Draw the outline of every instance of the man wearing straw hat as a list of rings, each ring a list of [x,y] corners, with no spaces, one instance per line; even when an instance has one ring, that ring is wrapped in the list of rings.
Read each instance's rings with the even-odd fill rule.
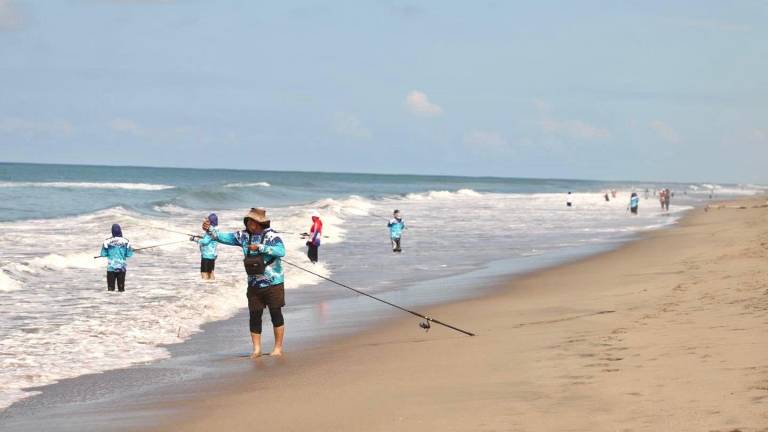
[[[275,345],[271,355],[278,356],[282,354],[284,331],[284,320],[281,309],[285,304],[283,267],[280,259],[285,255],[285,248],[281,239],[275,231],[270,228],[270,221],[266,214],[266,209],[252,207],[243,220],[246,229],[234,232],[213,232],[209,219],[204,221],[202,228],[220,243],[228,245],[241,247],[244,254],[244,265],[246,270],[248,283],[247,294],[250,317],[250,331],[253,344],[252,359],[261,356],[262,313],[266,306],[269,310],[274,331]]]

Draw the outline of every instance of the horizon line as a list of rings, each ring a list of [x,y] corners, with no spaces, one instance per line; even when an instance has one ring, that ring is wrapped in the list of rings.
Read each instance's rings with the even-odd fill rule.
[[[380,176],[441,177],[473,179],[521,180],[545,180],[591,182],[651,183],[691,184],[696,183],[720,183],[732,185],[754,184],[749,182],[743,183],[719,182],[710,180],[690,181],[655,180],[620,179],[570,178],[544,177],[516,177],[439,174],[388,173],[374,172],[332,171],[284,170],[259,170],[239,168],[197,167],[150,165],[118,165],[86,163],[81,164],[73,163],[31,162],[15,161],[4,161],[0,160],[0,164],[33,165],[51,166],[88,167],[165,169],[211,171],[269,172],[315,174],[369,175]]]

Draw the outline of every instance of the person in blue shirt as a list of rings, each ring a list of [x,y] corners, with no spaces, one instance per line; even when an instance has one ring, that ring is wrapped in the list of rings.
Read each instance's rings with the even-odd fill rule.
[[[211,213],[206,219],[210,225],[209,230],[202,237],[194,236],[189,240],[196,241],[199,245],[201,256],[201,263],[200,267],[201,277],[204,280],[214,280],[215,261],[217,257],[217,241],[215,240],[218,230],[218,218],[215,213]]]
[[[639,197],[637,193],[633,192],[630,199],[629,210],[630,210],[632,214],[638,214],[639,201]]]
[[[393,218],[389,221],[388,225],[390,232],[390,237],[392,245],[393,252],[402,252],[401,245],[401,239],[402,233],[405,228],[405,224],[400,215],[399,210],[395,209],[393,213]]]
[[[203,223],[203,230],[211,235],[219,243],[240,247],[244,255],[244,264],[247,275],[247,294],[250,317],[249,324],[253,346],[252,359],[261,356],[262,313],[265,307],[269,308],[270,316],[273,326],[275,345],[271,355],[276,356],[282,355],[285,326],[281,308],[285,306],[284,273],[281,258],[285,256],[285,247],[282,240],[276,232],[270,228],[270,221],[263,208],[252,208],[243,220],[246,229],[234,232],[211,232],[211,223],[207,218]]]
[[[107,286],[108,291],[115,291],[115,282],[117,282],[118,292],[124,292],[127,267],[127,259],[133,255],[133,251],[127,238],[122,237],[122,231],[119,224],[113,224],[111,228],[112,236],[104,241],[100,252],[100,256],[108,258],[107,273]]]

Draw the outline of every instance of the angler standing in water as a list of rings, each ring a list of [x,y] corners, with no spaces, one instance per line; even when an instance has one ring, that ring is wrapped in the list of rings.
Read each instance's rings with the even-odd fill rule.
[[[393,248],[393,252],[402,252],[401,245],[401,239],[402,233],[405,228],[405,224],[400,215],[399,210],[395,209],[393,213],[393,218],[389,221],[388,225],[390,232],[390,236]]]
[[[113,224],[111,228],[112,236],[104,241],[100,252],[100,256],[108,258],[107,275],[107,283],[108,291],[115,291],[115,282],[117,282],[118,292],[124,292],[126,272],[127,272],[127,258],[132,256],[133,252],[128,239],[122,237],[122,231],[119,224]]]
[[[214,280],[215,261],[217,257],[217,246],[216,237],[218,233],[218,219],[216,213],[211,213],[206,219],[210,225],[209,229],[202,237],[196,236],[192,236],[189,240],[196,241],[199,245],[201,256],[201,263],[200,267],[201,277],[204,280]]]
[[[307,249],[307,256],[313,264],[319,261],[318,251],[321,241],[323,224],[318,214],[313,214],[311,218],[313,222],[311,227],[309,233],[304,233],[301,235],[308,238],[306,242]]]
[[[253,345],[252,359],[261,356],[262,315],[264,308],[269,308],[270,316],[273,326],[275,345],[271,355],[276,356],[282,355],[283,340],[285,327],[281,308],[285,305],[284,282],[284,274],[281,259],[285,254],[285,248],[282,240],[275,231],[270,228],[270,221],[266,215],[266,210],[261,208],[252,208],[243,220],[245,230],[215,233],[215,238],[219,243],[241,247],[244,254],[244,264],[248,280],[247,294],[250,317],[250,332]],[[211,222],[206,219],[203,223],[202,229],[210,234]]]
[[[636,192],[632,192],[629,205],[629,209],[631,213],[637,215],[638,213],[639,201],[639,197]]]

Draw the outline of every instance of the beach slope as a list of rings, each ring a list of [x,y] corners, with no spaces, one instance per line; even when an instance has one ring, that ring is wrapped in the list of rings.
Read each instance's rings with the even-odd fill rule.
[[[236,383],[211,393],[215,396],[180,407],[184,415],[159,428],[163,430],[207,431],[211,430],[328,431],[611,431],[667,430],[674,431],[766,431],[768,422],[768,208],[755,207],[765,199],[738,201],[744,208],[694,209],[679,226],[654,232],[615,251],[507,281],[492,296],[431,308],[429,314],[479,334],[472,338],[435,326],[428,334],[418,329],[416,319],[407,319],[319,348],[255,361],[252,371]]]

